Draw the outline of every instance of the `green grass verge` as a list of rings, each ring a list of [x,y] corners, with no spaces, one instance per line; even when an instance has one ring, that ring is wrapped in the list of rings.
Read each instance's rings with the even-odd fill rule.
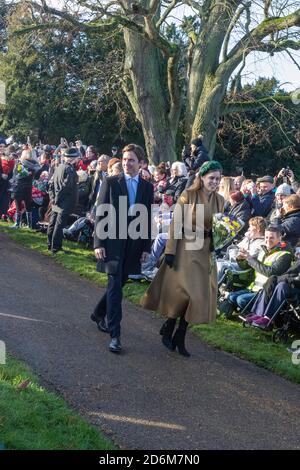
[[[291,354],[286,350],[286,345],[278,344],[274,344],[270,335],[251,328],[243,328],[241,322],[218,319],[216,323],[208,325],[201,325],[192,327],[192,331],[204,341],[220,349],[227,351],[276,373],[295,382],[300,383],[300,365],[293,365],[291,358]],[[64,247],[69,253],[58,253],[54,256],[49,253],[46,247],[45,235],[24,229],[20,230],[10,230],[5,223],[0,223],[0,230],[7,234],[18,243],[52,257],[58,262],[67,268],[101,285],[106,285],[106,276],[95,271],[95,264],[93,253],[72,242],[64,242]],[[133,302],[139,304],[140,299],[148,286],[147,282],[136,283],[134,282],[128,282],[124,288],[124,295]]]
[[[4,445],[5,449],[14,450],[102,450],[115,449],[114,445],[93,427],[88,424],[78,415],[68,407],[62,399],[47,391],[39,385],[37,380],[28,368],[17,361],[8,356],[6,364],[0,366],[0,446]]]

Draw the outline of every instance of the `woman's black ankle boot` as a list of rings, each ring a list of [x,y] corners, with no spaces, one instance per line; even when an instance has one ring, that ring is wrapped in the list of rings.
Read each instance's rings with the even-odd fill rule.
[[[162,326],[160,330],[160,335],[162,335],[162,342],[168,349],[173,350],[174,350],[174,348],[172,342],[172,337],[176,323],[176,319],[168,319]]]
[[[190,353],[186,350],[185,345],[185,337],[187,329],[188,323],[183,319],[185,318],[181,318],[179,324],[178,328],[176,331],[172,340],[172,345],[174,350],[177,347],[179,354],[180,354],[186,357],[190,357]]]

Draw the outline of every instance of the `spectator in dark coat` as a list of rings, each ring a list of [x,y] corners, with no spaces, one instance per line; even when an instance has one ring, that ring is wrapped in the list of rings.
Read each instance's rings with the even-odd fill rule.
[[[230,198],[230,209],[228,213],[228,215],[230,215],[240,219],[245,223],[244,229],[248,227],[248,223],[250,218],[251,218],[251,207],[247,199],[245,199],[243,193],[239,191],[234,191],[236,192],[231,192],[229,196]]]
[[[188,171],[195,171],[199,169],[203,163],[210,160],[207,148],[203,144],[202,140],[199,136],[198,138],[192,140],[190,148],[184,148],[182,156],[184,162],[186,166]]]
[[[187,181],[187,170],[185,164],[177,161],[172,164],[171,169],[171,177],[167,181],[167,185],[165,191],[166,197],[170,196],[172,199],[172,204],[176,203],[183,190],[185,189]]]
[[[282,234],[282,239],[287,242],[294,246],[297,244],[300,237],[300,197],[294,194],[285,198],[283,202],[282,218],[273,219],[272,224],[278,225]]]
[[[16,161],[13,172],[13,196],[16,206],[16,218],[15,223],[11,228],[19,228],[21,223],[21,210],[22,202],[24,202],[26,210],[26,215],[28,228],[32,228],[32,182],[35,175],[40,169],[39,163],[34,159],[31,151],[27,149],[22,152],[20,159]]]
[[[62,249],[63,229],[66,226],[69,216],[75,208],[77,202],[78,192],[77,182],[78,178],[75,167],[79,157],[79,151],[75,148],[69,148],[64,155],[65,163],[59,165],[56,169],[52,180],[49,185],[49,192],[50,200],[52,203],[52,210],[49,223],[47,235],[48,235],[48,249],[55,253]]]
[[[258,195],[256,186],[254,184],[251,189],[251,201],[253,209],[252,216],[258,216],[267,217],[271,210],[275,196],[274,189],[274,180],[272,176],[266,176],[257,179],[257,183],[259,184],[260,188],[260,194]]]

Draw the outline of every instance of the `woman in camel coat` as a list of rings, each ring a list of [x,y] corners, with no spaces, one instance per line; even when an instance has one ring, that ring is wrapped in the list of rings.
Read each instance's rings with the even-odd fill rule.
[[[159,312],[168,318],[161,329],[162,341],[167,348],[173,350],[177,347],[180,354],[190,356],[184,345],[185,334],[189,323],[209,323],[215,320],[217,305],[217,274],[216,265],[212,257],[212,243],[211,234],[213,213],[223,212],[224,204],[224,198],[216,192],[221,178],[222,167],[216,160],[203,163],[193,186],[183,192],[176,205],[172,222],[170,227],[169,236],[165,251],[165,258],[158,272],[141,301],[143,307]],[[186,228],[188,224],[186,214],[183,209],[183,205],[189,205],[187,211],[192,220],[193,235],[189,234]],[[204,208],[204,228],[202,219],[198,217],[196,225],[196,207],[199,211],[200,205]],[[178,214],[182,214],[183,230],[179,228],[177,223],[180,217]],[[173,337],[177,317],[180,319],[178,328]],[[198,240],[195,244],[196,238],[198,229]]]

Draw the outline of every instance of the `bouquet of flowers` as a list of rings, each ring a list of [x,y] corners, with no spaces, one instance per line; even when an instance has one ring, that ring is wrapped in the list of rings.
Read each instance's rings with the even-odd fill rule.
[[[28,176],[29,174],[28,170],[23,166],[21,162],[18,162],[16,166],[16,175],[17,179],[20,179]]]
[[[214,251],[219,252],[224,248],[229,245],[236,236],[245,225],[242,220],[232,216],[225,215],[221,213],[218,213],[213,215],[212,231]]]

